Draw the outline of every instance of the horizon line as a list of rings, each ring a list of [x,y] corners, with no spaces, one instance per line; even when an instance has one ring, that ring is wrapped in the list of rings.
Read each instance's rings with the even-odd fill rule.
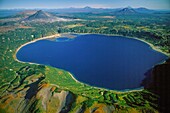
[[[170,10],[170,9],[166,9],[158,8],[160,9],[156,8],[151,8],[140,6],[142,7],[133,7],[129,6],[125,7],[118,7],[114,8],[110,7],[96,7],[87,6],[83,7],[68,7],[54,8],[44,8],[46,7],[42,8],[44,7],[40,8],[41,7],[33,8],[0,8],[0,10],[23,10],[21,9],[29,10],[42,9],[68,9],[72,8],[75,9],[73,8],[77,9],[81,8],[80,9],[88,7],[90,8],[97,9],[117,9],[130,7],[134,9],[139,8],[143,8],[157,10]]]

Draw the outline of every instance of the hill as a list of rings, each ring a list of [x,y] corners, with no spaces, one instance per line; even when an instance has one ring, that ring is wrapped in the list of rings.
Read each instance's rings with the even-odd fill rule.
[[[141,13],[153,13],[157,11],[149,9],[142,7],[138,8],[136,8],[135,11]]]
[[[115,14],[126,15],[133,14],[137,14],[139,12],[134,11],[136,10],[130,7],[125,7],[127,8],[124,8],[120,10],[115,12]]]
[[[38,22],[47,22],[62,21],[68,21],[68,19],[61,18],[57,17],[56,16],[49,13],[45,12],[41,10],[38,11],[24,19],[21,21],[28,22],[33,22],[31,21]]]
[[[145,8],[146,7],[133,8],[129,7],[121,8],[95,8],[87,6],[86,7],[80,8],[74,8],[74,7],[59,9],[51,9],[47,10],[50,12],[65,13],[91,13],[89,12],[94,13],[114,13],[125,12],[125,14],[128,13],[135,13],[133,12],[138,13],[152,13],[157,12],[157,11]]]
[[[42,19],[46,19],[55,18],[53,16],[48,13],[45,12],[41,10],[38,11],[34,14],[25,19],[25,20],[29,20]]]

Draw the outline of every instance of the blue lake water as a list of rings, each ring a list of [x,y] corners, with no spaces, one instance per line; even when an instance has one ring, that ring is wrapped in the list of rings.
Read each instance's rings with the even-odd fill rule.
[[[144,78],[144,74],[155,65],[163,61],[167,58],[164,54],[155,51],[147,44],[137,40],[118,36],[110,36],[90,34],[91,35],[78,35],[75,39],[61,38],[57,39],[53,41],[47,40],[41,40],[27,45],[21,48],[17,53],[17,57],[20,61],[37,63],[44,64],[63,69],[68,71],[72,73],[76,79],[80,81],[88,84],[94,86],[101,87],[109,89],[121,90],[139,88],[141,83]]]

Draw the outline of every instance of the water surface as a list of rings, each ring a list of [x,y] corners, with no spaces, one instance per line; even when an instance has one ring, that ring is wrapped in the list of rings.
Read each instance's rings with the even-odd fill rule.
[[[147,44],[137,40],[118,36],[113,36],[97,35],[92,34],[88,35],[79,35],[75,38],[71,40],[65,37],[65,38],[56,39],[55,41],[46,40],[42,40],[32,43],[21,48],[17,54],[17,58],[22,61],[26,62],[30,62],[48,65],[66,70],[70,72],[74,75],[76,79],[80,81],[94,86],[101,87],[109,89],[114,89],[119,90],[139,88],[141,83],[144,78],[144,73],[151,68],[156,64],[166,59],[165,55],[154,50]]]

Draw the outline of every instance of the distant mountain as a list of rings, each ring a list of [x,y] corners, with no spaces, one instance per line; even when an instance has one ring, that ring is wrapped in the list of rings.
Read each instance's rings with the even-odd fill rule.
[[[137,14],[139,12],[134,11],[136,10],[130,7],[125,7],[127,8],[124,8],[120,10],[115,12],[115,14],[126,15],[133,14]]]
[[[51,10],[52,12],[65,13],[75,13],[84,12],[82,13],[89,12],[93,12],[100,11],[98,9],[94,8],[92,8],[87,6],[83,8],[75,8],[71,7],[71,8],[57,9]]]
[[[87,6],[86,7],[80,8],[74,8],[74,7],[59,9],[43,9],[38,11],[35,9],[30,9],[26,10],[22,9],[17,15],[14,16],[21,17],[28,17],[24,20],[27,21],[29,21],[37,19],[45,19],[54,18],[52,17],[56,18],[56,14],[61,13],[96,13],[94,14],[103,13],[108,13],[113,15],[116,14],[124,15],[129,14],[135,14],[139,13],[148,14],[154,13],[154,14],[159,12],[160,13],[169,13],[168,11],[164,12],[166,11],[153,10],[142,7],[138,8],[133,8],[129,7],[123,8],[95,8]],[[46,12],[51,12],[49,13]],[[54,15],[55,13],[55,17]]]
[[[149,9],[142,7],[138,8],[136,8],[135,11],[141,13],[153,13],[157,11]]]
[[[86,9],[94,9],[92,8],[88,6],[87,6],[83,8]]]
[[[69,19],[60,18],[53,15],[49,13],[45,12],[41,10],[38,11],[24,19],[21,21],[27,22],[34,21],[38,22],[39,21],[43,22],[47,22],[62,21],[66,21]]]
[[[49,12],[52,12],[55,13],[53,12],[58,13],[98,13],[113,12],[118,10],[121,8],[117,9],[103,8],[94,8],[87,6],[86,7],[80,8],[76,8],[72,7],[70,8],[56,9],[50,9]]]
[[[47,11],[54,13],[107,13],[116,14],[114,13],[121,14],[129,14],[144,13],[154,13],[157,11],[149,9],[143,7],[137,8],[125,7],[127,8],[95,8],[87,6],[86,7],[80,8],[76,8],[72,7],[68,8],[54,9],[50,9]]]
[[[48,13],[45,12],[41,10],[38,11],[34,14],[26,18],[25,20],[30,20],[43,19],[48,19],[55,18],[53,16]]]

